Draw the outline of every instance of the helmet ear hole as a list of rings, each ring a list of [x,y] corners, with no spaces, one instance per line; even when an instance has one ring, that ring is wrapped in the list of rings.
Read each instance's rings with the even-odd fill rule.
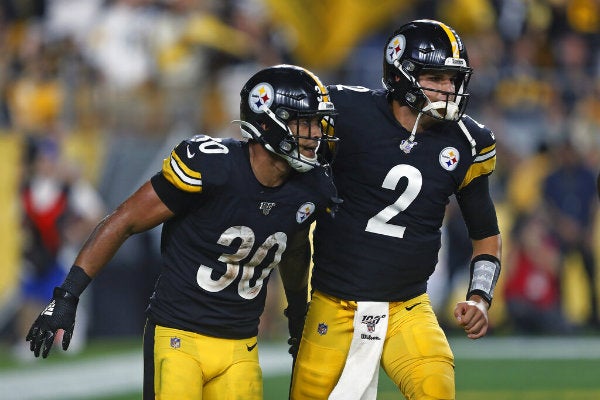
[[[406,60],[402,62],[402,68],[407,72],[411,73],[415,71],[416,67],[414,63],[408,60]]]
[[[283,152],[287,153],[291,152],[294,148],[295,146],[287,140],[286,141],[285,139],[280,142],[279,147]]]
[[[287,110],[280,108],[275,113],[278,117],[285,121],[289,120],[290,118],[290,114]]]

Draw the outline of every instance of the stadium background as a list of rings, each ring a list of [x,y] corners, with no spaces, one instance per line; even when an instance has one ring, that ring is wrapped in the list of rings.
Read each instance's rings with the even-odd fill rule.
[[[212,0],[4,0],[0,7],[0,158],[3,162],[0,174],[0,359],[10,359],[11,325],[19,303],[20,243],[18,190],[22,157],[28,137],[51,137],[59,142],[65,159],[96,187],[110,210],[160,167],[162,159],[179,139],[199,132],[220,136],[236,136],[238,130],[229,122],[237,116],[240,86],[255,71],[265,65],[283,62],[300,64],[315,71],[324,82],[380,87],[382,46],[388,34],[397,26],[416,18],[437,18],[456,28],[467,46],[475,72],[470,85],[472,96],[468,113],[492,128],[498,141],[498,166],[491,182],[505,240],[505,255],[511,252],[509,234],[519,214],[535,208],[540,202],[540,181],[552,167],[555,148],[568,136],[587,165],[597,171],[600,148],[600,2],[593,0],[453,0],[426,1],[358,0]],[[158,269],[158,230],[131,238],[90,288],[90,323],[88,335],[91,345],[99,340],[139,338],[143,327],[143,312]],[[570,254],[565,265],[563,303],[565,315],[574,325],[584,325],[591,312],[579,256]],[[260,333],[265,341],[277,344],[285,341],[286,327],[282,314],[281,290],[274,276]],[[502,276],[492,312],[494,337],[509,337],[513,334],[502,296]],[[444,303],[434,291],[447,285],[443,278],[447,248],[442,249],[438,274],[431,280],[432,294],[442,317],[449,315],[452,301]],[[453,288],[450,298],[462,298],[466,279]],[[581,338],[595,337],[597,331],[583,328]]]

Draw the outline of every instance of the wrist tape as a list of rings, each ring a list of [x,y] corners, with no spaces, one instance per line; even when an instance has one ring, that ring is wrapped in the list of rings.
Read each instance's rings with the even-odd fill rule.
[[[85,272],[80,266],[73,265],[64,281],[60,287],[65,290],[77,297],[78,298],[92,280]]]
[[[501,267],[500,260],[494,256],[487,254],[481,254],[473,258],[470,264],[470,282],[467,294],[467,300],[474,294],[479,295],[487,301],[490,306],[493,298],[493,293],[500,273]]]

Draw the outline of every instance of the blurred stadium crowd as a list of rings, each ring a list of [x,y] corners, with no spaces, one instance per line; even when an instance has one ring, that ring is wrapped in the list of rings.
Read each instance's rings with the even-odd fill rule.
[[[69,174],[92,184],[109,211],[160,168],[162,159],[180,138],[198,133],[232,137],[239,133],[230,123],[239,110],[239,89],[250,75],[263,66],[285,62],[302,65],[315,71],[324,82],[380,87],[383,44],[388,35],[399,25],[416,18],[435,18],[455,27],[465,43],[475,72],[470,84],[469,114],[494,130],[498,144],[498,165],[492,181],[505,243],[504,266],[491,315],[498,332],[568,334],[598,329],[596,252],[598,247],[595,180],[600,164],[600,2],[596,0],[439,0],[435,1],[353,0],[3,0],[0,7],[0,157],[4,162],[0,174],[0,326],[3,340],[14,340],[15,315],[21,303],[19,280],[25,272],[20,251],[28,237],[22,232],[20,188],[28,172],[29,150],[49,141],[59,148],[60,162]],[[129,241],[93,285],[89,335],[134,334],[141,332],[145,305],[158,269],[158,235],[151,233]],[[439,269],[431,293],[442,320],[451,314],[445,309],[455,296],[463,296],[468,263],[463,261],[469,245],[450,211]],[[263,334],[274,338],[286,336],[276,282],[272,282],[274,296],[264,317]]]

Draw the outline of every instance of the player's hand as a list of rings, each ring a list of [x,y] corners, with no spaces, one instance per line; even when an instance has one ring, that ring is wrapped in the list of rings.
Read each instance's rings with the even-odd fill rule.
[[[35,356],[39,357],[41,351],[42,358],[46,358],[52,346],[57,330],[63,329],[64,333],[62,341],[62,346],[63,350],[67,350],[70,343],[73,332],[75,321],[76,310],[79,299],[67,291],[59,287],[55,287],[52,300],[37,318],[30,329],[26,337],[26,341],[30,341],[30,350],[33,351]]]
[[[284,314],[288,320],[288,330],[290,336],[288,340],[289,349],[288,351],[292,356],[294,360],[296,359],[304,326],[305,318],[308,306],[306,302],[299,307],[289,307],[284,310]]]
[[[478,296],[473,296],[471,300],[457,303],[457,304],[454,310],[454,315],[458,323],[464,330],[470,339],[477,339],[484,336],[487,332],[489,324],[488,315],[488,304]]]

